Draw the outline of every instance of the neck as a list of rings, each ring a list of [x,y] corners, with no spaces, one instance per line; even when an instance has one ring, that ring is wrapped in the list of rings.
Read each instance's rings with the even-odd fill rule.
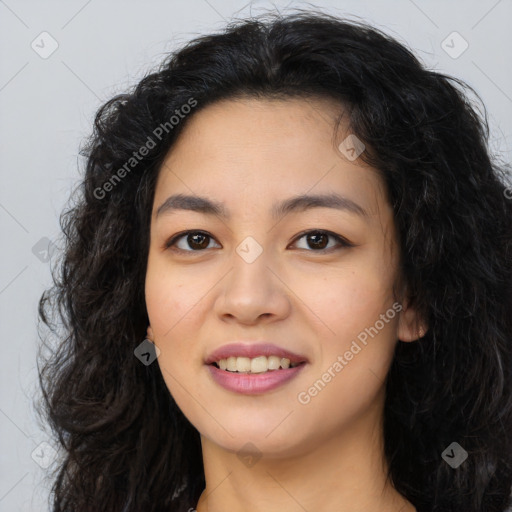
[[[232,512],[270,512],[314,510],[320,512],[336,510],[340,512],[366,512],[373,509],[382,512],[415,512],[415,508],[397,492],[386,478],[387,466],[385,461],[380,409],[373,411],[373,422],[368,417],[360,418],[350,426],[330,436],[309,444],[305,443],[292,454],[277,456],[263,453],[259,459],[241,461],[236,453],[230,452],[201,435],[206,485],[197,506],[197,512],[222,512],[228,510]]]

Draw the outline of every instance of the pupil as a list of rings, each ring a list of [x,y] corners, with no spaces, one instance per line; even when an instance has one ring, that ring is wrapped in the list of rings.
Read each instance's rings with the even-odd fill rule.
[[[327,241],[327,237],[325,234],[321,233],[312,233],[308,235],[308,239],[311,240],[312,238],[314,239],[317,237],[323,237],[325,242],[326,239]],[[323,249],[326,245],[326,243],[322,244],[318,244],[318,241],[313,241],[313,246],[317,248]],[[321,247],[317,246],[320,245],[321,245]]]
[[[196,233],[188,236],[188,241],[191,246],[195,245],[199,245],[200,248],[205,248],[209,245],[204,243],[206,241],[207,237],[206,235],[200,233]],[[203,241],[203,243],[196,243],[193,238],[202,237]]]

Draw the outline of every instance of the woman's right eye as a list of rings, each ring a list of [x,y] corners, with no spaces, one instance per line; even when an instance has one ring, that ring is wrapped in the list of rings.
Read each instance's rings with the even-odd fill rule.
[[[212,247],[208,247],[209,243],[207,241],[209,239],[213,240],[213,237],[209,234],[205,232],[201,231],[187,231],[181,233],[174,236],[166,242],[165,247],[167,249],[173,248],[171,249],[178,252],[199,252],[203,249],[207,249]],[[182,240],[180,239],[184,239],[184,243],[188,244],[189,247],[194,247],[197,248],[192,250],[180,247],[175,243]]]

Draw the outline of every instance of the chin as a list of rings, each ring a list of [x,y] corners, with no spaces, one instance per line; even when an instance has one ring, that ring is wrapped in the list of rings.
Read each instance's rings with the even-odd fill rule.
[[[247,451],[262,454],[266,457],[273,458],[287,457],[300,451],[300,447],[304,445],[304,437],[296,428],[292,428],[293,434],[292,437],[286,429],[279,433],[279,422],[283,420],[281,416],[278,421],[266,423],[261,425],[247,424],[242,425],[226,423],[223,425],[227,432],[216,424],[210,426],[212,430],[208,429],[202,434],[212,442],[226,450],[236,453]]]

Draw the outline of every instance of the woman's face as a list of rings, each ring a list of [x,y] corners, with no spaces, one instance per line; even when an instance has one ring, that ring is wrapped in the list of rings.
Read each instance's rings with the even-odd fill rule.
[[[398,248],[392,213],[381,178],[357,156],[358,146],[350,139],[337,147],[350,133],[340,130],[338,140],[333,144],[333,116],[336,106],[324,100],[295,99],[283,101],[249,99],[219,102],[195,113],[163,164],[157,181],[151,221],[151,238],[145,288],[147,309],[154,340],[161,352],[157,360],[169,390],[182,411],[202,435],[224,449],[237,451],[250,442],[261,452],[275,458],[312,449],[326,439],[378,421],[382,415],[384,382],[398,338],[406,342],[417,337],[413,328],[414,313],[392,295],[398,276]],[[313,200],[274,214],[274,207],[302,195],[336,195],[346,200],[317,207]],[[199,197],[221,206],[226,216],[188,207],[168,200],[176,194]],[[240,344],[224,356],[230,366],[225,370],[206,364],[211,354],[228,344]],[[266,364],[281,364],[282,351],[289,351],[305,362],[293,369],[264,370]],[[243,349],[262,343],[276,346],[248,353]],[[179,237],[172,246],[165,246],[177,233],[200,231]],[[230,372],[251,367],[255,373]]]

